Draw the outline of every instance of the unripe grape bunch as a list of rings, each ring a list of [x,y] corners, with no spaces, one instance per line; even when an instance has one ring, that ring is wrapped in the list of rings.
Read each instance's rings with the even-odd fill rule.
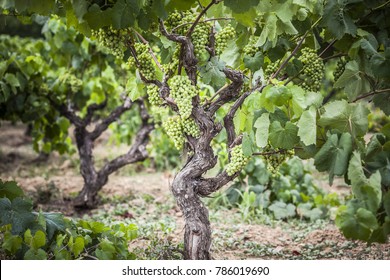
[[[220,32],[218,32],[215,38],[216,44],[216,54],[218,55],[222,53],[225,48],[226,50],[227,45],[227,42],[235,37],[236,33],[235,29],[230,25],[225,26]]]
[[[243,48],[243,51],[244,55],[251,56],[249,57],[254,57],[257,52],[261,51],[261,49],[260,47],[256,47],[255,45],[257,41],[258,37],[251,37],[249,40],[248,44]]]
[[[145,44],[141,43],[136,43],[135,42],[134,47],[136,53],[136,57],[138,61],[138,63],[136,63],[136,61],[134,57],[129,57],[128,63],[130,67],[137,67],[142,75],[148,80],[154,80],[156,77],[156,71],[154,62],[152,57],[149,51],[149,46]]]
[[[238,172],[245,167],[249,160],[249,157],[244,156],[243,150],[242,149],[242,145],[237,145],[232,148],[230,161],[227,165],[226,167],[226,171],[229,176],[231,176]]]
[[[302,77],[304,81],[301,85],[305,90],[312,91],[316,92],[320,90],[321,84],[323,78],[324,72],[324,65],[322,60],[317,54],[315,50],[306,47],[302,49],[301,53],[302,53],[299,59],[304,65],[303,70],[303,75]]]
[[[344,72],[346,63],[345,60],[341,59],[337,61],[336,68],[333,73],[335,83],[338,80],[343,73]]]
[[[148,97],[148,99],[150,104],[156,106],[160,106],[162,103],[162,101],[159,94],[159,88],[155,85],[148,85],[146,89]]]
[[[194,119],[190,118],[182,120],[182,125],[184,133],[191,136],[195,138],[199,138],[200,134],[200,130]]]
[[[173,142],[175,146],[178,150],[182,150],[184,145],[185,140],[184,138],[182,124],[181,120],[179,116],[176,116],[168,118],[168,120],[163,123],[163,127],[169,137]]]
[[[118,58],[122,58],[125,50],[125,43],[124,45],[125,37],[125,30],[119,30],[113,29],[111,26],[107,28],[101,28],[97,30],[92,30],[92,34],[97,40],[100,45],[108,49],[112,54]]]
[[[171,90],[170,92],[172,97],[173,97],[177,104],[181,118],[184,120],[190,117],[192,110],[192,98],[197,95],[199,91],[196,86],[192,85],[191,82],[187,76],[176,75],[171,78],[169,82]]]

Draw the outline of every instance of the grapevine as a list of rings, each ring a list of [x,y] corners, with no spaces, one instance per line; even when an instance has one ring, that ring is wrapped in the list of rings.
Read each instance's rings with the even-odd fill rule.
[[[230,25],[228,25],[220,31],[216,36],[216,52],[218,55],[222,53],[223,51],[227,46],[227,41],[235,37],[236,33],[235,29]]]
[[[274,62],[267,65],[266,69],[264,70],[265,78],[268,79],[277,71],[279,67],[279,63],[280,61],[278,60]]]
[[[244,55],[251,56],[249,57],[254,57],[257,52],[261,51],[260,47],[256,47],[255,45],[257,41],[258,38],[256,37],[251,37],[248,43],[243,49],[243,51]]]
[[[306,48],[302,49],[302,53],[299,59],[304,65],[303,70],[303,77],[302,77],[304,81],[301,85],[303,88],[309,91],[320,91],[321,82],[323,77],[324,69],[324,65],[322,60],[317,54],[315,50],[306,47]]]
[[[182,150],[185,141],[184,138],[182,124],[181,119],[177,116],[173,117],[169,117],[167,121],[163,123],[163,127],[167,134],[172,140],[175,146],[178,150]]]
[[[118,58],[122,58],[125,50],[124,37],[125,31],[123,30],[116,30],[111,27],[104,29],[100,28],[99,30],[92,30],[92,35],[96,38],[100,45],[101,45],[109,50],[112,54]]]
[[[172,96],[175,100],[179,109],[179,113],[182,119],[186,119],[189,118],[192,112],[192,98],[198,94],[198,89],[190,83],[191,82],[187,76],[180,76],[178,75],[173,77],[170,81],[171,91]]]
[[[294,155],[294,150],[290,150],[272,149],[268,146],[263,150],[263,156],[267,163],[267,168],[271,173],[275,174],[278,172],[280,165],[284,162],[289,158]]]
[[[341,59],[337,61],[336,68],[333,73],[334,77],[334,81],[337,81],[343,73],[344,72],[346,63],[345,60]]]
[[[248,163],[249,157],[245,157],[243,153],[242,146],[243,145],[237,145],[232,148],[231,153],[231,158],[229,163],[226,167],[226,171],[229,176],[231,176],[242,169]]]
[[[152,57],[149,52],[149,48],[148,45],[140,43],[135,43],[134,46],[138,62],[137,66],[140,72],[147,80],[151,80],[155,79],[156,75],[156,72],[154,62]],[[134,57],[130,57],[128,61],[130,67],[134,67],[132,66],[137,63],[135,63],[135,59]]]
[[[199,127],[196,123],[192,118],[187,118],[189,119],[182,120],[182,124],[183,130],[186,134],[191,136],[195,138],[198,138],[200,135],[200,131]]]
[[[159,90],[157,86],[153,85],[148,85],[146,90],[147,90],[148,99],[150,104],[153,105],[158,106],[162,104],[159,94]]]

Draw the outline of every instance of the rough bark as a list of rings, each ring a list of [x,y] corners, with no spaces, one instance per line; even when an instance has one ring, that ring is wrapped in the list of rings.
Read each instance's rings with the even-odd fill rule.
[[[74,207],[79,208],[91,208],[96,207],[98,200],[98,193],[108,181],[109,175],[126,165],[145,160],[148,155],[146,150],[146,146],[149,140],[150,133],[154,128],[154,124],[150,122],[150,119],[145,107],[143,101],[132,102],[129,98],[124,97],[123,104],[114,109],[108,116],[100,121],[90,133],[86,127],[91,124],[95,112],[105,108],[107,103],[107,97],[103,103],[90,105],[87,109],[87,115],[83,118],[78,117],[76,113],[70,108],[64,105],[59,105],[51,100],[51,102],[64,117],[68,118],[75,127],[74,133],[80,160],[80,172],[83,178],[84,182],[83,188],[73,202]],[[131,108],[133,104],[137,104],[139,108],[142,123],[129,150],[126,154],[121,155],[105,164],[100,170],[96,170],[93,155],[93,151],[94,141],[101,136],[104,131],[125,112]]]

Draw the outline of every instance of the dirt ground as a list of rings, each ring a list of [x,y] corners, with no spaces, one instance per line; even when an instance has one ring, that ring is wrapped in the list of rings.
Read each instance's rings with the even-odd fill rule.
[[[331,221],[316,225],[306,225],[283,223],[242,223],[237,209],[210,209],[210,215],[213,231],[213,239],[212,254],[215,259],[390,259],[390,244],[374,244],[370,246],[362,242],[351,241],[345,239]],[[25,126],[2,123],[0,127],[0,180],[15,180],[32,196],[39,194],[37,206],[47,210],[60,211],[69,216],[76,215],[69,202],[82,187],[83,183],[82,179],[78,172],[77,155],[69,156],[61,156],[55,153],[51,155],[46,161],[36,161],[38,155],[33,151],[30,137],[24,135]],[[102,198],[121,197],[124,204],[141,205],[146,208],[142,215],[151,215],[155,218],[164,219],[168,217],[174,219],[175,229],[171,234],[170,239],[174,242],[181,242],[184,231],[184,223],[182,215],[172,198],[169,187],[173,174],[167,173],[159,173],[143,169],[140,173],[133,166],[112,174],[109,181],[102,191]],[[108,135],[96,148],[96,160],[102,160],[124,151],[125,147],[106,147]],[[45,200],[45,192],[52,196],[48,190],[52,187],[58,189],[54,197],[50,197]],[[155,207],[164,203],[168,205],[166,211],[160,211]],[[99,208],[104,210],[113,205],[102,204]],[[338,188],[342,193],[347,190],[340,184]],[[147,197],[151,198],[152,203],[144,203]],[[135,241],[141,247],[144,240]],[[324,182],[324,188],[330,188]],[[144,219],[148,217],[138,217]]]

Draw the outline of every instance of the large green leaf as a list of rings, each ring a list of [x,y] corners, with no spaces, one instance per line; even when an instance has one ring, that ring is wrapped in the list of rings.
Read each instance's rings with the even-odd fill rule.
[[[352,185],[352,190],[356,198],[363,202],[365,207],[375,214],[381,203],[382,196],[381,183],[381,177],[379,172],[374,173],[370,178],[366,178],[361,161],[360,153],[354,152],[351,158],[348,169],[348,176],[350,181]]]
[[[337,39],[341,39],[345,34],[349,34],[355,36],[357,31],[357,27],[354,22],[354,21],[347,12],[348,12],[348,8],[345,6],[351,1],[337,0],[327,0],[325,6],[323,16],[323,26],[327,27],[327,28]],[[354,2],[359,2],[358,0]]]
[[[32,203],[21,198],[17,196],[12,202],[7,198],[0,198],[0,219],[1,225],[6,225],[11,224],[12,228],[11,232],[14,234],[19,234],[25,231],[30,225],[34,223],[35,214],[34,216],[31,212],[32,208]]]
[[[48,239],[51,240],[54,235],[55,232],[58,231],[65,231],[65,227],[66,227],[64,219],[63,214],[57,213],[42,213],[45,219],[46,224],[46,228]]]
[[[261,148],[263,148],[268,144],[268,140],[269,128],[270,124],[269,113],[264,113],[255,121],[254,126],[256,129],[255,140],[256,138],[256,145]]]
[[[357,104],[350,104],[345,100],[340,100],[328,104],[323,107],[325,111],[322,115],[319,121],[319,124],[328,127],[337,129],[341,132],[349,132],[352,136],[356,137],[365,135],[367,131],[368,127],[368,117],[369,111],[367,108],[367,106],[361,103]]]
[[[355,61],[351,61],[346,64],[345,69],[342,75],[338,79],[334,85],[334,87],[339,88],[344,88],[344,91],[347,93],[349,101],[354,100],[357,96],[370,91],[370,83],[366,78],[364,72],[360,71],[358,63]]]
[[[45,260],[47,259],[47,255],[45,251],[41,249],[38,249],[36,250],[32,248],[31,248],[25,253],[24,258],[26,260]]]
[[[224,5],[230,8],[233,12],[238,13],[243,13],[247,11],[251,8],[255,6],[259,3],[259,0],[248,0],[244,1],[240,0],[225,0],[224,3]]]
[[[118,0],[113,7],[112,17],[113,27],[118,29],[125,28],[131,26],[133,26],[136,18],[140,10],[140,8],[137,0]]]
[[[307,146],[311,145],[316,143],[316,133],[317,129],[316,122],[316,110],[312,105],[308,110],[303,112],[297,124],[298,128],[298,135],[301,139],[302,142]]]
[[[22,189],[19,187],[15,181],[12,181],[2,182],[0,178],[0,198],[6,197],[7,198],[11,201],[15,198],[18,197],[23,197],[24,194]]]
[[[219,60],[217,57],[212,57],[204,66],[200,67],[200,73],[202,77],[204,83],[213,85],[218,88],[223,86],[226,82],[226,77],[223,71],[225,64],[224,62]]]
[[[296,207],[292,204],[291,203],[287,204],[283,202],[279,201],[276,201],[269,206],[268,209],[273,212],[274,217],[277,219],[285,219],[290,217],[294,217],[296,213],[295,211]]]
[[[350,156],[352,151],[352,136],[348,133],[343,133],[340,137],[336,134],[330,135],[325,143],[314,157],[314,163],[318,171],[329,171],[329,181],[331,185],[333,182],[334,175],[342,176],[346,173]]]
[[[298,127],[294,124],[290,122],[287,122],[285,126],[283,128],[279,121],[273,121],[270,127],[269,138],[270,143],[271,142],[272,146],[276,148],[291,149],[299,142],[299,138],[297,134],[298,132]]]
[[[351,201],[346,205],[340,206],[335,220],[336,224],[341,230],[345,236],[345,237],[350,238],[363,240],[367,241],[370,239],[372,232],[378,228],[378,224],[375,215],[371,212],[363,208],[361,208],[359,202],[355,201]]]

